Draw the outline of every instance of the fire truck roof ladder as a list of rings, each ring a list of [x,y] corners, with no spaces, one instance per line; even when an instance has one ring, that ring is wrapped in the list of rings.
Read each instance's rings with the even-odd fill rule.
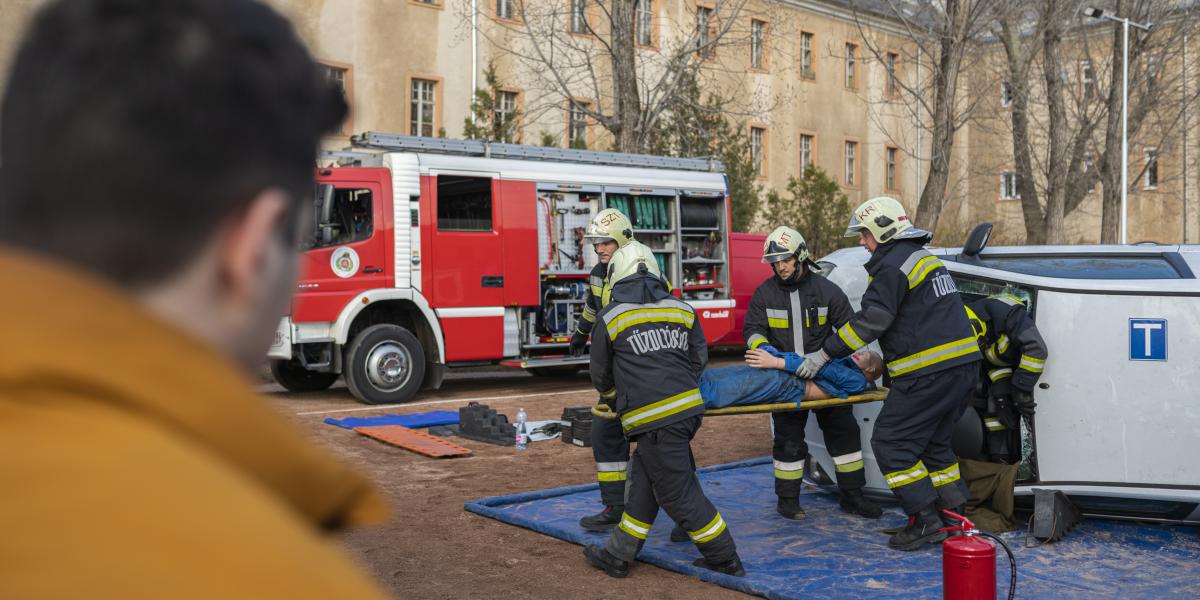
[[[422,152],[495,158],[566,162],[599,165],[718,172],[723,170],[723,164],[715,158],[680,158],[535,146],[479,140],[459,140],[412,136],[375,132],[368,132],[352,137],[352,143],[357,146],[396,152]]]

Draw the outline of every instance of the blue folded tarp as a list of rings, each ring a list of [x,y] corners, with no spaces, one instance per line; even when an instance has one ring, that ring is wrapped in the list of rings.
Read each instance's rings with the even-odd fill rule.
[[[796,522],[776,515],[771,460],[757,460],[699,469],[702,485],[729,525],[748,574],[741,579],[692,566],[699,554],[693,544],[669,542],[670,519],[661,512],[654,523],[639,560],[743,592],[774,599],[829,598],[942,598],[942,559],[939,546],[913,552],[889,550],[883,528],[904,524],[904,517],[896,507],[888,508],[881,520],[868,520],[840,512],[836,496],[806,486],[801,499],[808,518]],[[1015,552],[1019,570],[1017,598],[1200,598],[1200,538],[1195,527],[1160,526],[1088,519],[1059,542],[1032,548],[1023,547],[1024,531],[1000,535]],[[466,505],[466,510],[578,544],[605,543],[606,535],[586,532],[578,526],[578,518],[595,513],[601,506],[596,483],[479,500]],[[1002,599],[1007,594],[1008,564],[1001,549],[996,571]],[[656,577],[655,570],[642,565],[634,569],[631,578]]]
[[[359,427],[387,425],[398,425],[413,428],[428,427],[442,425],[459,424],[459,413],[452,411],[431,411],[404,415],[390,414],[367,417],[356,417],[340,419],[326,418],[325,423],[348,429]]]

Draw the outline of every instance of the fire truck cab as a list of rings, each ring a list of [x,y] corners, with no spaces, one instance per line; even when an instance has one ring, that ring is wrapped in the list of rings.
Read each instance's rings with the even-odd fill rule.
[[[730,291],[729,212],[726,180],[715,160],[670,158],[371,133],[354,137],[354,150],[330,155],[341,165],[318,169],[317,229],[302,259],[301,276],[289,315],[281,320],[269,356],[276,380],[290,391],[324,390],[342,376],[354,396],[366,403],[405,402],[423,386],[438,387],[447,368],[496,364],[525,368],[538,375],[583,369],[588,358],[567,356],[567,344],[581,313],[596,255],[583,238],[584,227],[601,208],[619,208],[633,220],[637,240],[651,247],[675,293],[695,307],[710,342],[732,331],[734,302]]]

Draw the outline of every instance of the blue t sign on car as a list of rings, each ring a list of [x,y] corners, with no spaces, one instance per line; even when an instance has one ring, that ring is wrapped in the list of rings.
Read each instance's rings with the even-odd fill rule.
[[[1129,319],[1129,354],[1130,360],[1145,361],[1167,361],[1167,319]]]

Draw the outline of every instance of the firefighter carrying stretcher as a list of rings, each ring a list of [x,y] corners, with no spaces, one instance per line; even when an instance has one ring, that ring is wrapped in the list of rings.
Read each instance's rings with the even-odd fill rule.
[[[985,449],[992,461],[1011,464],[1020,461],[1020,417],[1032,418],[1036,405],[1033,398],[1033,390],[1041,374],[1048,355],[1046,344],[1021,299],[1011,294],[998,294],[968,304],[968,316],[973,320],[980,348],[984,356],[982,381],[986,386],[986,392],[975,399],[986,433]]]
[[[621,518],[605,546],[589,545],[583,551],[589,563],[614,577],[624,577],[643,545],[660,507],[686,531],[703,556],[693,564],[737,577],[745,574],[730,532],[720,513],[704,494],[697,477],[690,443],[700,426],[705,408],[697,383],[708,359],[706,339],[693,307],[671,296],[664,282],[647,268],[656,261],[650,249],[630,243],[616,252],[612,258],[609,281],[611,300],[597,315],[596,334],[592,336],[590,376],[603,401],[617,413],[624,436],[637,444],[630,464],[628,495]]]
[[[764,349],[770,352],[793,352],[800,355],[819,350],[836,329],[846,323],[852,314],[847,295],[836,285],[812,271],[819,268],[811,259],[803,237],[795,230],[781,225],[765,239],[762,261],[772,266],[774,275],[756,289],[745,316],[743,334],[750,350]],[[851,406],[838,406],[816,410],[816,417],[835,465],[836,477],[841,494],[840,506],[844,511],[870,518],[878,518],[882,512],[879,506],[864,496],[865,477],[860,431]],[[806,515],[798,502],[808,449],[804,433],[810,411],[772,413],[774,436],[773,453],[777,512],[787,519],[801,519]],[[814,368],[806,377],[810,379],[818,373]]]
[[[874,340],[879,340],[891,381],[889,395],[877,417],[871,444],[884,478],[909,516],[908,525],[889,539],[890,547],[910,551],[946,538],[938,508],[948,508],[960,513],[969,495],[950,442],[957,421],[965,411],[979,375],[980,352],[964,306],[949,272],[939,259],[923,248],[933,235],[912,225],[901,203],[889,197],[878,197],[861,204],[853,213],[845,236],[860,235],[860,242],[872,255],[865,267],[870,277],[859,311],[798,367],[800,376],[810,376],[833,357],[841,357],[861,349]]]
[[[609,208],[599,212],[585,230],[585,240],[592,243],[599,261],[591,272],[582,316],[570,343],[571,354],[578,356],[582,354],[599,312],[609,301],[604,292],[611,289],[609,270],[613,255],[623,247],[641,247],[651,254],[648,248],[633,239],[632,224],[621,211]],[[588,531],[607,532],[619,524],[625,503],[625,495],[630,447],[619,422],[612,419],[594,419],[591,432],[592,448],[603,508],[599,513],[580,518],[580,526]],[[687,541],[687,534],[677,527],[672,532],[673,541]],[[660,277],[656,260],[647,264],[648,273]]]

